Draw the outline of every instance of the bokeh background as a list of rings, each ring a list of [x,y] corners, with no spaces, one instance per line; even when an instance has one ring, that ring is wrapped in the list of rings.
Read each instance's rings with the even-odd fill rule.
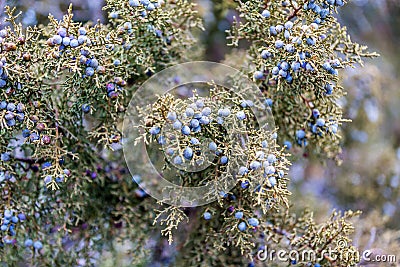
[[[293,203],[299,210],[308,207],[315,211],[316,218],[326,218],[332,209],[344,210],[349,209],[360,210],[364,213],[356,224],[357,228],[354,237],[354,244],[361,249],[375,249],[394,254],[400,259],[400,188],[400,28],[400,0],[354,0],[339,10],[338,18],[347,28],[355,41],[369,46],[371,51],[377,51],[381,56],[377,59],[367,60],[364,67],[341,71],[342,82],[348,93],[347,97],[340,102],[345,109],[346,117],[354,122],[345,125],[343,144],[342,165],[337,167],[334,162],[317,160],[306,157],[299,151],[293,160],[293,164],[290,174]],[[197,0],[199,12],[205,21],[206,31],[199,33],[203,47],[203,59],[214,61],[224,61],[227,56],[232,57],[230,48],[226,46],[225,30],[229,28],[235,14],[232,1],[221,1]],[[45,23],[50,12],[56,19],[61,19],[70,3],[64,0],[21,0],[17,1],[0,1],[0,9],[7,4],[16,7],[22,11],[23,23],[29,25]],[[107,15],[101,8],[104,3],[100,0],[73,0],[75,20],[107,22]],[[108,262],[122,266],[124,261],[114,263],[119,259],[108,259],[105,254],[104,266]],[[174,253],[165,248],[160,253]]]

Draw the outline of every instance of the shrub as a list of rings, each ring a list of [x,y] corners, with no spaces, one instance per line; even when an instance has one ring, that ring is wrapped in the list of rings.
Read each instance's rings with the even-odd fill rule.
[[[13,266],[21,262],[39,266],[65,266],[100,265],[102,252],[122,249],[115,246],[115,241],[129,242],[129,265],[146,264],[152,256],[158,258],[144,245],[155,239],[161,247],[157,233],[167,237],[178,255],[163,258],[165,263],[177,266],[229,266],[259,263],[256,252],[263,249],[312,250],[319,260],[291,262],[295,264],[350,266],[360,261],[358,251],[350,242],[350,236],[354,229],[349,220],[360,212],[334,212],[324,223],[317,223],[308,209],[297,215],[291,211],[287,175],[293,157],[289,154],[333,158],[340,164],[341,125],[347,121],[337,100],[347,92],[339,83],[340,70],[362,63],[363,58],[378,56],[367,51],[366,47],[353,42],[333,14],[345,1],[254,1],[227,3],[236,7],[239,16],[228,32],[228,46],[238,46],[241,40],[247,41],[245,52],[228,54],[225,62],[237,67],[255,83],[266,101],[243,99],[247,91],[235,77],[230,77],[234,92],[214,83],[203,85],[210,93],[202,96],[199,91],[187,90],[187,95],[194,95],[188,103],[171,94],[159,96],[154,105],[130,106],[128,102],[148,78],[169,66],[201,58],[202,52],[197,30],[203,30],[202,21],[194,4],[184,0],[166,1],[107,0],[104,10],[108,12],[109,24],[75,22],[71,5],[61,21],[49,15],[49,24],[23,28],[14,8],[6,7],[7,24],[0,32],[1,53],[0,70],[0,98],[1,152],[0,170],[1,202],[0,262]],[[229,191],[210,192],[218,200],[199,207],[168,205],[149,197],[145,190],[145,165],[137,166],[138,172],[130,173],[123,158],[123,120],[128,108],[137,108],[138,127],[145,132],[136,141],[145,140],[148,146],[162,146],[168,156],[156,166],[165,171],[170,171],[181,186],[211,185],[215,179],[233,173],[237,179]],[[271,111],[277,127],[261,130],[252,106]],[[204,155],[212,155],[210,167],[194,173],[180,167],[188,168]],[[333,260],[323,257],[324,250],[330,248],[350,256]],[[239,142],[231,142],[223,124],[241,133]],[[161,131],[167,126],[179,133],[170,141]],[[167,83],[178,84],[179,77],[170,77]],[[141,152],[133,146],[132,153]],[[152,153],[160,153],[157,147]]]

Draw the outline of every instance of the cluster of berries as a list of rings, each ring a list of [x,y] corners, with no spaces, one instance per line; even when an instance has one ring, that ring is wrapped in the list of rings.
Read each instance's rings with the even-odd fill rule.
[[[39,250],[43,248],[43,244],[39,240],[35,241],[32,241],[34,240],[27,238],[29,239],[26,239],[24,243],[25,247],[27,247],[28,248],[33,246],[33,248],[37,249],[35,250]]]
[[[338,123],[331,123],[327,124],[325,120],[325,119],[322,118],[318,109],[313,109],[312,113],[314,122],[309,122],[308,125],[310,128],[311,133],[317,135],[322,136],[324,132],[335,134],[338,132]],[[296,138],[298,145],[303,146],[307,146],[307,135],[305,130],[301,129],[296,131]],[[291,143],[290,146],[291,148]]]
[[[256,218],[252,217],[247,220],[247,224],[246,221],[242,221],[238,224],[237,228],[238,226],[239,231],[243,232],[250,226],[254,228],[257,228],[255,227],[259,226],[259,220]],[[235,213],[235,218],[240,219],[244,218],[243,217],[243,213],[239,211]]]
[[[336,123],[330,124],[328,127],[324,119],[320,117],[320,113],[318,109],[313,109],[312,113],[315,121],[315,123],[309,123],[310,128],[312,132],[313,133],[322,136],[322,135],[324,131],[329,132],[333,134],[336,134],[338,130],[338,124]]]
[[[0,184],[4,181],[10,181],[14,183],[17,181],[14,175],[11,174],[7,171],[0,171]]]
[[[9,238],[16,235],[16,229],[15,229],[18,222],[26,220],[26,217],[24,213],[21,213],[15,216],[13,210],[7,209],[4,212],[3,216],[2,225],[0,226],[0,230],[4,232],[7,232],[8,236],[5,236],[3,241],[7,244],[11,244],[15,241],[13,240],[15,239]]]
[[[136,8],[142,6],[144,7],[146,11],[152,11],[160,7],[163,2],[164,1],[160,1],[152,2],[149,0],[129,0],[129,5],[134,8]]]
[[[305,130],[301,129],[296,131],[296,138],[298,145],[303,146],[304,146],[304,147],[308,145],[306,134]]]
[[[188,138],[187,146],[180,151],[180,146],[177,150],[170,147],[165,151],[168,156],[173,157],[172,162],[176,165],[180,165],[184,163],[184,160],[191,161],[195,153],[198,158],[202,155],[201,146],[202,145],[199,139],[195,137],[201,133],[202,127],[206,127],[214,121],[211,107],[206,106],[203,99],[199,99],[187,107],[181,116],[174,111],[169,111],[166,117],[167,121],[171,124],[172,129],[178,133],[182,134],[184,138]],[[157,136],[158,143],[162,145],[168,145],[169,138],[172,141],[176,140],[176,136],[174,134],[170,135],[168,139],[161,135],[160,136],[161,128],[157,126],[154,126],[148,130],[151,135]],[[221,151],[218,147],[215,139],[208,143],[208,148],[210,150],[204,153],[215,153],[216,155],[220,155]],[[218,110],[218,114],[217,123],[221,124],[224,122],[223,118],[229,116],[231,113],[229,108]],[[221,160],[221,164],[227,164],[228,159],[225,155]],[[242,118],[243,114],[238,114],[238,117]]]
[[[259,221],[258,219],[253,217],[248,219],[247,220],[247,224],[245,220],[243,220],[244,215],[242,211],[237,211],[234,215],[236,219],[241,220],[242,220],[237,226],[239,230],[239,231],[243,232],[250,226],[254,228],[258,227],[259,225]],[[211,213],[207,211],[208,212],[204,212],[203,217],[205,220],[209,220],[212,218],[212,214]]]
[[[5,110],[5,113],[4,118],[6,121],[6,125],[10,127],[11,127],[15,126],[17,121],[21,122],[23,121],[25,117],[25,112],[24,114],[25,109],[25,105],[22,103],[15,104],[15,103],[5,101],[1,101],[0,104],[0,110]]]
[[[4,67],[6,64],[6,58],[2,57],[0,61],[0,88],[2,88],[6,87],[8,78],[8,75],[4,68]],[[0,35],[1,37],[1,33]]]
[[[100,65],[99,66],[99,61],[93,56],[90,55],[90,51],[86,48],[82,48],[80,51],[81,56],[80,57],[79,59],[80,63],[87,67],[85,69],[85,74],[84,76],[90,77],[94,75],[95,71],[96,71],[101,74],[104,74],[105,72],[105,67]]]
[[[242,179],[251,172],[261,171],[264,178],[268,178],[271,187],[273,187],[277,184],[276,173],[278,178],[284,178],[284,171],[282,170],[277,171],[274,164],[276,164],[278,159],[274,154],[270,154],[266,155],[262,150],[256,152],[255,159],[249,162],[248,166],[243,166],[239,167],[238,174],[240,176],[242,176]],[[241,184],[242,189],[247,189],[249,186],[249,181],[243,180]],[[267,141],[263,141],[262,144],[263,148],[266,148],[268,146]],[[256,187],[260,189],[260,186]]]
[[[338,59],[334,59],[326,62],[322,65],[323,69],[327,71],[329,74],[336,75],[337,77],[338,73],[337,69],[340,65],[340,61]]]
[[[105,67],[100,65],[98,60],[92,56],[90,56],[90,51],[85,47],[91,47],[92,43],[91,39],[86,35],[87,31],[84,27],[78,28],[78,36],[71,34],[68,35],[68,29],[62,27],[57,30],[57,34],[54,35],[47,40],[47,44],[52,47],[58,45],[59,51],[54,54],[55,57],[59,57],[63,51],[69,48],[77,48],[82,47],[80,50],[80,55],[79,62],[85,66],[85,72],[84,76],[90,77],[94,75],[95,71],[96,71],[102,74],[105,73]]]
[[[155,1],[157,2],[152,2],[149,0],[129,0],[128,4],[133,8],[143,8],[140,13],[143,18],[147,16],[147,12],[149,12],[153,11],[161,6],[164,2],[163,0]],[[112,19],[117,19],[119,16],[118,11],[113,11],[109,13],[109,17]]]
[[[111,82],[107,83],[106,88],[107,92],[107,96],[111,98],[111,99],[115,99],[118,98],[119,94],[122,93],[124,88],[127,84],[127,82],[121,78],[119,77],[115,77],[113,82]]]
[[[30,142],[34,142],[35,143],[39,142],[42,144],[46,145],[50,145],[52,141],[52,140],[51,136],[41,133],[46,129],[46,125],[43,123],[37,123],[38,119],[35,115],[30,117],[31,120],[36,123],[35,130],[23,129],[22,132],[22,136],[25,138],[29,138]]]
[[[310,10],[314,12],[318,17],[314,20],[315,23],[320,24],[324,22],[327,17],[330,13],[330,9],[335,6],[340,7],[344,5],[344,1],[342,0],[328,0],[320,5],[317,4],[315,0],[311,0],[307,2],[309,3],[305,3],[303,7],[304,10]]]
[[[311,58],[311,52],[304,52],[302,51],[298,53],[299,61],[293,61],[289,62],[285,60],[279,61],[277,65],[271,69],[271,74],[276,78],[280,77],[285,79],[288,83],[292,83],[293,79],[293,74],[298,72],[302,69],[309,71],[314,71],[314,67],[311,63],[307,61],[307,58]],[[266,59],[273,57],[273,55],[269,50],[264,50],[261,53],[261,58]],[[253,77],[258,80],[263,79],[264,77],[264,72],[259,70],[254,73]],[[285,44],[279,40],[275,44],[279,46],[279,48]],[[294,46],[290,46],[290,51],[296,51],[291,49]]]
[[[53,177],[51,175],[47,175],[46,177],[45,175],[44,181],[45,185],[46,185],[50,184],[53,180]],[[57,176],[55,180],[57,183],[61,183],[65,181],[64,180],[65,176],[62,174],[58,176]],[[64,173],[70,171],[68,170],[64,170]]]
[[[90,46],[92,42],[91,41],[86,35],[87,33],[86,29],[82,26],[78,31],[78,37],[77,37],[72,34],[68,35],[68,32],[66,28],[62,27],[57,30],[57,34],[54,35],[47,40],[47,44],[50,46],[58,46],[60,51],[61,51],[69,47],[74,48],[84,45]]]

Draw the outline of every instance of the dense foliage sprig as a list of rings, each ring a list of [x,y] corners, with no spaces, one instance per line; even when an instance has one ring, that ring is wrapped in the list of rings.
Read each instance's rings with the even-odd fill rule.
[[[290,164],[288,150],[295,146],[306,147],[309,154],[322,153],[338,159],[340,126],[345,120],[337,100],[346,94],[338,82],[338,70],[362,62],[362,58],[377,56],[352,41],[333,15],[343,1],[250,1],[236,3],[241,19],[229,32],[230,45],[238,45],[243,38],[250,42],[243,70],[255,81],[267,98],[263,107],[272,109],[278,129],[259,130],[251,110],[252,100],[240,98],[240,86],[235,95],[221,87],[210,85],[211,95],[206,99],[196,95],[189,105],[171,95],[160,96],[155,106],[141,107],[142,127],[147,132],[144,137],[149,144],[163,145],[168,158],[161,164],[164,170],[176,172],[177,182],[187,186],[211,183],[215,178],[226,175],[226,166],[238,155],[245,155],[247,160],[236,166],[237,182],[230,192],[218,192],[218,201],[196,208],[180,208],[157,203],[133,182],[124,163],[121,149],[121,127],[122,117],[133,93],[149,76],[169,66],[196,58],[202,49],[196,49],[196,29],[203,29],[194,4],[187,1],[108,0],[104,9],[108,12],[109,24],[74,22],[71,6],[61,21],[50,16],[48,25],[22,28],[14,9],[7,8],[8,23],[0,32],[1,53],[0,58],[0,116],[1,136],[0,184],[2,201],[0,205],[0,261],[12,265],[23,262],[39,266],[71,266],[98,265],[103,251],[114,251],[114,241],[131,241],[129,255],[132,265],[145,263],[151,255],[147,245],[155,235],[150,224],[161,225],[161,233],[177,246],[176,266],[213,266],[262,263],[255,258],[261,248],[310,249],[320,255],[325,247],[337,248],[340,241],[346,240],[346,246],[340,246],[340,252],[357,252],[349,242],[353,228],[349,220],[359,212],[334,213],[325,223],[317,224],[309,210],[298,216],[291,214],[287,174]],[[193,175],[177,170],[176,165],[193,164],[211,154],[213,166]],[[333,259],[323,258],[318,262],[291,262],[295,264],[350,266],[360,259],[356,257]],[[242,144],[225,142],[224,125],[237,125],[245,140]],[[159,132],[167,125],[178,132],[178,138],[169,140]],[[210,139],[199,153],[203,135]],[[142,178],[138,172],[133,180],[140,184]],[[221,253],[227,253],[231,257],[220,257]]]
[[[354,43],[346,32],[346,28],[341,26],[333,15],[337,8],[343,5],[344,1],[306,1],[261,1],[239,2],[238,7],[240,21],[234,23],[232,29],[228,31],[230,45],[237,46],[242,39],[250,41],[248,65],[249,72],[265,92],[266,96],[270,99],[276,123],[281,130],[280,140],[290,148],[294,146],[306,147],[309,155],[323,154],[340,162],[338,155],[340,151],[340,125],[348,120],[342,117],[342,109],[338,104],[338,99],[344,96],[345,92],[338,82],[339,70],[357,64],[362,64],[362,57],[376,57],[376,53],[367,52],[367,47]]]

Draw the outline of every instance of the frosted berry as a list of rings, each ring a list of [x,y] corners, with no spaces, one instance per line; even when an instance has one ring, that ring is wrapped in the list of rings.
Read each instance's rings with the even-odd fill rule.
[[[209,116],[210,115],[212,111],[211,112],[211,108],[207,107],[205,107],[204,109],[203,107],[202,114],[204,116]]]
[[[262,11],[261,15],[265,18],[269,18],[270,16],[270,11],[266,9],[267,10]]]
[[[24,243],[25,247],[31,247],[33,244],[33,240],[31,239],[26,239]]]
[[[261,163],[257,161],[254,161],[250,163],[250,169],[255,170],[259,169],[261,167]]]
[[[267,50],[263,50],[261,53],[261,57],[264,59],[266,59],[272,56],[271,52],[270,52]]]
[[[219,115],[223,117],[228,117],[231,113],[231,111],[227,108],[223,108],[225,109],[220,109],[218,112]]]
[[[173,159],[173,163],[177,165],[181,165],[183,162],[182,157],[178,156],[177,156]]]
[[[82,110],[85,114],[86,113],[90,112],[91,108],[92,107],[88,104],[83,104],[82,106]]]
[[[89,75],[89,77],[94,75],[94,69],[91,67],[87,67],[85,71],[85,73],[88,77]]]
[[[17,216],[13,216],[11,219],[12,222],[14,223],[18,223],[19,220]]]
[[[42,249],[43,248],[43,244],[39,241],[35,241],[33,244],[33,247],[38,250]]]
[[[286,140],[287,141],[284,141],[283,145],[286,146],[286,147],[289,151],[292,147],[292,143],[291,142]]]
[[[242,219],[243,217],[243,212],[241,211],[239,211],[235,213],[235,218],[238,219]]]
[[[157,140],[157,142],[161,145],[165,145],[166,143],[166,138],[165,140],[164,136],[159,136]]]
[[[317,118],[316,125],[320,127],[321,127],[325,125],[325,120],[321,118],[319,118],[318,120]]]
[[[267,159],[269,163],[273,163],[277,161],[275,160],[277,160],[275,155],[273,154],[269,154],[267,157]]]
[[[192,159],[193,155],[193,151],[192,148],[188,147],[187,146],[183,152],[183,155],[185,159],[189,160]]]
[[[245,222],[242,222],[238,224],[238,229],[243,232],[244,231],[247,229],[247,226]]]
[[[305,138],[306,133],[305,132],[304,130],[299,130],[297,131],[296,132],[296,136],[298,139],[302,139]]]
[[[314,38],[313,37],[309,37],[309,39],[308,37],[306,41],[308,45],[312,46],[316,45],[314,44],[316,43]]]
[[[210,142],[209,145],[209,149],[212,151],[216,151],[217,149],[217,144],[214,142]]]
[[[329,95],[331,95],[333,91],[333,85],[328,83],[325,85],[326,94]]]
[[[181,134],[188,135],[190,134],[190,128],[187,126],[183,126],[181,132],[183,133]]]
[[[255,79],[259,79],[258,80],[263,78],[264,77],[264,73],[261,71],[255,71],[253,76]]]
[[[70,45],[73,49],[74,48],[79,46],[79,41],[76,39],[74,39],[70,41]]]
[[[270,107],[272,107],[273,103],[273,100],[269,98],[268,97],[265,101],[265,104]]]
[[[246,117],[245,113],[242,111],[240,111],[236,113],[236,117],[240,120],[244,120]]]
[[[254,226],[252,227],[257,227],[259,224],[259,222],[257,218],[249,218],[248,221],[249,225]]]
[[[284,46],[284,42],[280,40],[277,40],[275,43],[275,47],[278,49],[282,48]]]
[[[68,31],[64,28],[62,27],[58,29],[57,34],[60,36],[64,38],[65,36],[66,38],[67,32]]]
[[[227,164],[228,160],[228,157],[226,156],[222,156],[220,161],[222,165],[223,164]]]
[[[193,117],[194,115],[194,110],[191,108],[187,108],[185,112],[186,116],[189,117]]]
[[[278,33],[282,32],[282,31],[284,28],[284,26],[282,25],[278,25],[276,26],[276,30]]]
[[[199,140],[196,138],[191,138],[190,142],[192,143],[190,144],[196,145],[200,144]]]
[[[313,109],[312,113],[314,118],[318,118],[320,114],[319,110],[317,109]]]
[[[210,119],[206,116],[205,116],[201,117],[201,118],[199,122],[202,124],[206,125],[210,123]]]
[[[277,182],[275,177],[273,176],[272,176],[268,178],[271,185],[273,188],[276,184],[276,182]]]
[[[169,147],[166,151],[166,154],[170,156],[171,156],[175,153],[174,149],[170,148]]]
[[[284,26],[285,28],[285,29],[289,30],[293,28],[293,22],[289,21],[287,22],[286,22]]]
[[[11,127],[15,126],[15,119],[10,119],[12,120],[9,120],[6,122],[7,126]]]
[[[15,104],[11,103],[8,103],[7,106],[7,110],[12,112],[15,111],[16,108]]]
[[[153,11],[155,8],[154,4],[151,3],[147,5],[146,9],[149,11]]]
[[[168,112],[167,117],[167,119],[171,121],[175,121],[177,119],[177,115],[176,112],[175,112],[171,111],[173,112]]]
[[[275,36],[275,35],[279,34],[278,33],[275,26],[270,26],[270,34]]]
[[[180,121],[176,120],[173,124],[173,128],[177,130],[181,129],[182,127],[182,123]]]
[[[20,112],[24,112],[25,110],[25,105],[21,103],[17,103],[19,104],[16,106],[17,111]]]
[[[1,161],[4,161],[5,162],[10,160],[10,154],[6,152],[4,154],[3,152],[0,156]]]
[[[149,130],[150,134],[154,135],[158,135],[156,134],[160,133],[160,128],[155,126],[153,127]]]
[[[267,166],[265,169],[265,172],[267,175],[274,174],[276,170],[275,167],[271,166]]]
[[[138,7],[139,5],[140,4],[138,0],[129,0],[129,5],[132,7]]]
[[[198,99],[195,104],[196,104],[196,107],[199,108],[203,108],[204,107],[204,103],[203,100],[199,99]]]
[[[62,44],[65,46],[69,46],[70,44],[71,39],[68,37],[64,37],[62,40]]]
[[[195,119],[193,119],[190,121],[190,125],[193,129],[194,128],[198,127],[200,123],[199,124],[199,120]]]
[[[242,176],[248,173],[248,168],[243,166],[242,165],[239,169],[239,170],[238,174]]]
[[[0,109],[6,109],[7,107],[7,102],[5,101],[1,101],[0,104]]]
[[[210,212],[205,212],[203,215],[204,219],[206,220],[210,220],[211,218],[212,217]]]
[[[99,65],[99,63],[97,59],[93,58],[94,59],[91,59],[90,63],[90,67],[95,68],[97,68]]]
[[[110,18],[115,19],[119,18],[118,17],[118,12],[112,11],[114,12],[112,12],[109,14]]]

